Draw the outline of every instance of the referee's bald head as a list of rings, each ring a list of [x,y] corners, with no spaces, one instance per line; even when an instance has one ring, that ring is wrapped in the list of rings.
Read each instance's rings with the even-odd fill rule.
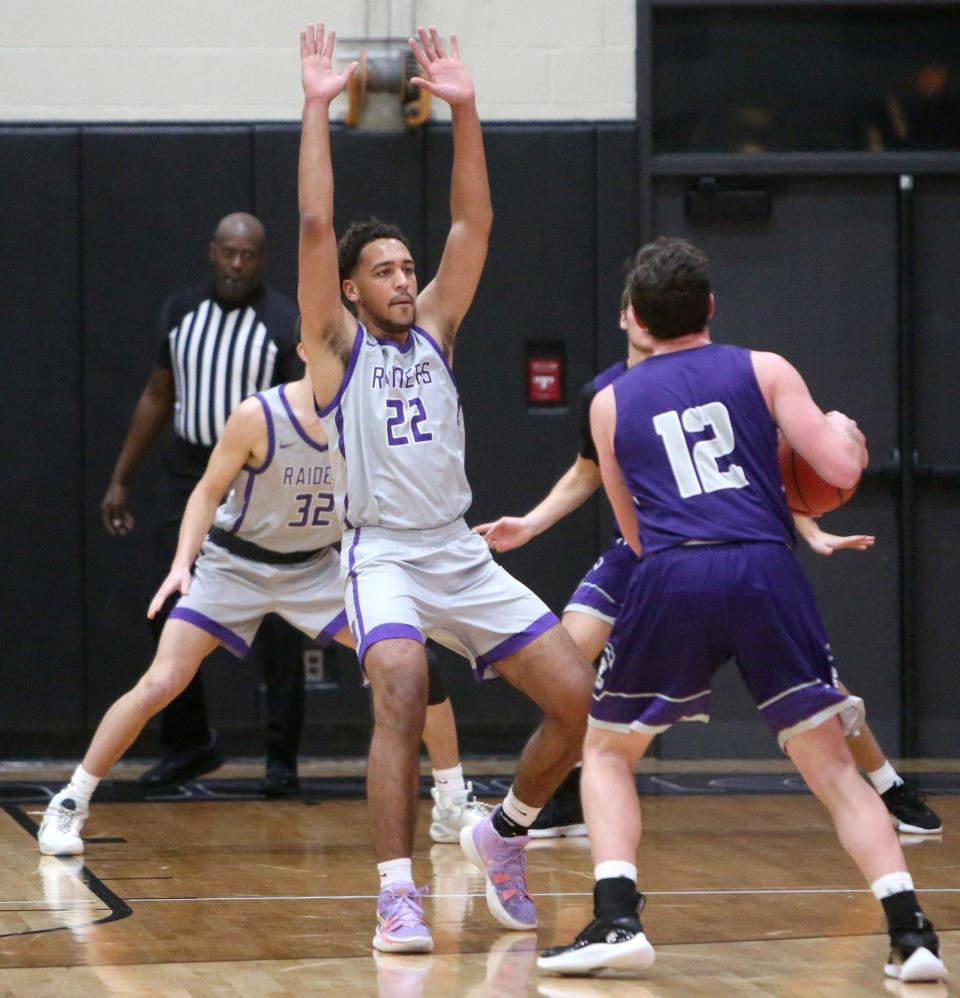
[[[261,221],[252,214],[241,212],[235,212],[225,216],[219,221],[213,236],[214,241],[220,242],[231,239],[240,238],[250,239],[262,249],[266,243],[266,231]]]
[[[266,234],[262,224],[255,216],[242,212],[228,214],[221,219],[216,228],[209,247],[209,260],[213,269],[218,299],[231,308],[249,301],[259,289],[266,259]]]

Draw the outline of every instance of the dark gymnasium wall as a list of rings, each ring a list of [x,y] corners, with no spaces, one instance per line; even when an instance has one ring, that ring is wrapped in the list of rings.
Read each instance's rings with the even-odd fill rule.
[[[910,199],[909,301],[904,305],[904,218],[897,176],[825,176],[830,170],[728,183],[767,191],[769,211],[752,218],[697,211],[696,177],[662,168],[646,183],[634,122],[489,125],[484,129],[496,213],[490,255],[475,304],[461,331],[455,366],[468,426],[468,470],[475,494],[470,523],[529,509],[574,459],[577,443],[576,399],[581,383],[623,355],[623,339],[616,322],[622,263],[635,249],[642,230],[692,237],[710,253],[718,299],[715,337],[783,352],[798,364],[824,408],[842,408],[861,420],[871,444],[871,470],[853,503],[824,522],[827,530],[877,533],[876,551],[821,559],[801,553],[821,600],[842,678],[867,701],[869,715],[888,752],[898,753],[908,712],[918,755],[945,756],[960,753],[960,705],[949,695],[957,637],[955,565],[959,544],[956,482],[926,471],[918,477],[907,524],[896,454],[905,418],[913,429],[920,470],[957,467],[955,380],[960,367],[954,239],[960,217],[960,183],[953,176],[918,177]],[[144,466],[132,498],[137,530],[125,539],[109,539],[98,525],[98,504],[158,343],[157,312],[167,293],[206,274],[206,246],[216,219],[233,210],[253,211],[265,221],[270,241],[269,282],[295,295],[297,125],[3,127],[0,135],[0,266],[5,334],[2,338],[2,554],[5,573],[0,690],[0,752],[14,758],[77,752],[108,704],[138,677],[152,653],[143,614],[153,588],[150,539],[159,461]],[[436,267],[448,223],[449,129],[435,125],[411,135],[334,130],[338,222],[374,213],[399,223],[412,239],[422,279]],[[549,533],[501,561],[559,612],[570,590],[607,541],[610,517],[596,498]],[[360,750],[368,737],[368,703],[351,654],[328,656],[308,698],[307,752]],[[687,725],[660,740],[662,756],[777,756],[777,748],[727,668],[718,676],[713,726]],[[465,750],[512,751],[537,713],[502,682],[478,689],[463,663],[444,655]],[[205,667],[212,715],[231,751],[260,752],[264,707],[257,664],[220,654]],[[538,409],[527,404],[526,356],[546,349],[563,358],[565,405]],[[906,306],[910,314],[910,357],[905,357],[897,323]],[[156,748],[151,728],[133,754]],[[914,678],[904,683],[906,656]]]
[[[151,531],[159,463],[155,457],[142,469],[131,499],[137,527],[127,539],[109,538],[99,526],[98,505],[158,344],[157,314],[166,294],[207,274],[206,247],[216,220],[232,210],[254,211],[265,223],[269,240],[268,282],[296,296],[296,161],[300,130],[297,125],[215,126],[5,127],[0,134],[0,262],[7,327],[3,342],[3,562],[6,567],[0,709],[0,752],[17,757],[77,749],[112,700],[135,681],[151,657],[144,612],[156,581],[151,574]],[[527,407],[527,352],[544,343],[563,353],[566,403],[575,402],[580,385],[624,350],[616,319],[623,262],[637,246],[637,172],[636,129],[628,124],[490,126],[485,131],[496,216],[491,252],[478,297],[460,335],[455,365],[468,425],[468,468],[475,495],[470,521],[525,511],[562,472],[577,452],[577,418],[573,404],[535,410]],[[373,213],[401,224],[412,240],[422,276],[435,270],[449,222],[449,129],[438,126],[410,134],[334,132],[339,222]],[[599,547],[598,507],[594,501],[543,540],[503,560],[558,610]],[[306,750],[360,748],[367,738],[368,707],[352,654],[340,653],[325,662],[327,683],[309,695]],[[234,747],[259,751],[263,701],[257,664],[220,653],[205,668],[213,720]],[[500,681],[480,696],[467,669],[450,657],[451,683],[469,747],[472,732],[526,732],[535,713]],[[139,748],[154,746],[148,733]]]

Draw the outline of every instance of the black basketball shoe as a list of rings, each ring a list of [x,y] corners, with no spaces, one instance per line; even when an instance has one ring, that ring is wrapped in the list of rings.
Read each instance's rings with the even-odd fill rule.
[[[890,788],[880,796],[894,820],[899,832],[915,834],[936,834],[942,832],[942,822],[938,815],[926,804],[923,796],[904,782]]]
[[[917,927],[907,929],[899,928],[890,930],[891,949],[887,964],[884,969],[887,976],[908,982],[941,981],[949,975],[940,955],[939,941],[930,921],[924,917],[922,913],[916,912]]]
[[[652,965],[655,959],[654,949],[645,936],[639,917],[645,899],[642,894],[638,896],[638,911],[637,915],[607,919],[594,919],[576,938],[571,944],[549,948],[536,961],[540,969],[566,975],[587,975],[603,969],[637,972]]]
[[[588,835],[579,796],[563,796],[555,795],[547,803],[529,829],[529,837],[536,838],[578,837]]]

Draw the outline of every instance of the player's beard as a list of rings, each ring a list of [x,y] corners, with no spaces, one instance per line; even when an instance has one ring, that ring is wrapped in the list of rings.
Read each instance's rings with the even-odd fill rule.
[[[393,320],[387,316],[371,312],[371,316],[377,327],[382,331],[391,335],[401,335],[405,333],[415,324],[416,318],[416,307],[414,303],[413,309],[413,313],[410,320],[406,322],[400,322]]]

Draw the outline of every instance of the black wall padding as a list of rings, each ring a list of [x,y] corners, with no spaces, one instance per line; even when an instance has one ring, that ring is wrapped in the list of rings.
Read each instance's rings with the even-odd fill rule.
[[[4,417],[0,422],[0,465],[2,472],[0,548],[3,570],[0,730],[19,733],[43,728],[55,731],[81,727],[85,666],[80,640],[83,624],[83,406],[81,390],[82,354],[79,263],[78,136],[75,129],[0,128],[0,277],[5,334],[0,339],[0,387]]]
[[[109,702],[134,682],[152,655],[143,613],[157,581],[150,571],[158,456],[141,470],[131,502],[138,526],[127,539],[109,539],[99,526],[98,509],[116,455],[157,350],[157,313],[166,294],[207,274],[207,243],[217,219],[232,210],[254,211],[265,221],[269,240],[268,281],[295,296],[297,227],[296,171],[300,128],[295,124],[251,126],[87,126],[63,129],[10,128],[0,134],[0,186],[14,195],[4,200],[2,261],[22,339],[7,338],[7,393],[17,430],[4,421],[20,487],[3,491],[5,519],[24,527],[4,541],[23,584],[7,603],[10,614],[0,672],[32,670],[30,682],[0,700],[0,738],[20,726],[42,739],[45,730],[81,733],[94,725]],[[470,521],[525,511],[542,496],[577,454],[575,398],[581,384],[623,351],[616,320],[620,261],[635,249],[637,151],[633,125],[493,125],[484,129],[496,213],[489,260],[476,301],[463,327],[455,361],[468,427],[468,468],[476,495]],[[433,275],[449,224],[450,132],[446,125],[411,134],[357,133],[334,127],[337,226],[373,214],[400,225],[411,239],[422,281]],[[527,549],[505,557],[503,563],[558,611],[602,544],[595,500]],[[255,666],[230,659],[205,669],[214,722],[225,730],[257,730],[263,710]],[[525,727],[536,713],[502,684],[476,689],[468,671],[450,657],[450,675],[463,727]],[[525,343],[546,340],[565,344],[567,408],[528,412],[525,399]],[[354,729],[362,746],[369,713],[353,667],[340,655],[341,690],[310,694],[309,717]],[[38,356],[48,359],[42,404],[37,407],[32,379]],[[47,507],[56,492],[61,510],[52,516]]]
[[[99,525],[99,506],[136,402],[148,378],[159,343],[158,313],[165,298],[176,289],[206,279],[208,244],[218,218],[232,211],[252,211],[252,136],[249,127],[141,127],[84,129],[82,135],[82,288],[84,316],[86,463],[85,490],[87,530],[84,653],[88,663],[89,722],[93,723],[116,696],[132,684],[150,661],[152,647],[145,617],[146,606],[160,580],[152,574],[152,534],[160,445],[139,475],[132,495],[136,530],[126,538],[110,538]],[[255,697],[252,690],[245,699],[245,715],[252,720]]]

